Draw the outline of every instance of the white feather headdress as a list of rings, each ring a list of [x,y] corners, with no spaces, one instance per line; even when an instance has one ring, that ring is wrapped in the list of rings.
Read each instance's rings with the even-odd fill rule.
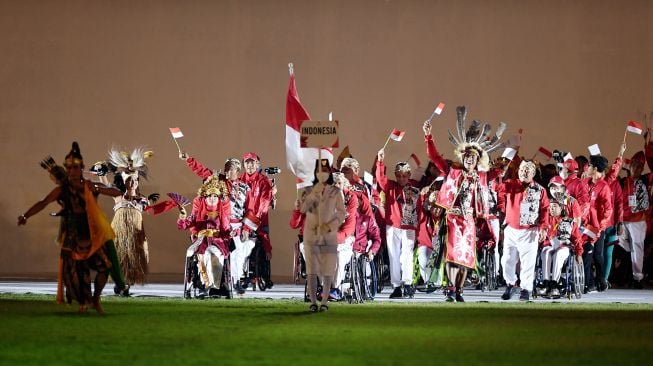
[[[123,177],[136,175],[147,179],[148,172],[148,168],[146,164],[146,159],[150,158],[153,154],[153,152],[145,149],[144,147],[137,147],[130,153],[123,151],[114,147],[109,152],[109,156],[108,163],[112,165],[115,168],[116,174],[121,174]]]

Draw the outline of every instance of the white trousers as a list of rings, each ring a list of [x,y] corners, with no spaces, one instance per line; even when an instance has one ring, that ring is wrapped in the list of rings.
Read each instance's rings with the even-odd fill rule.
[[[545,246],[541,252],[541,257],[543,276],[544,280],[551,280],[557,282],[561,276],[561,271],[565,261],[569,256],[570,252],[569,247],[563,246],[555,249],[551,246]]]
[[[418,246],[418,259],[420,274],[425,284],[427,283],[431,275],[432,270],[433,269],[427,266],[429,258],[433,250],[427,247],[423,246]]]
[[[255,245],[255,241],[250,239],[243,242],[238,235],[233,238],[235,246],[235,250],[230,253],[231,261],[230,260],[231,271],[231,275],[232,279],[235,283],[240,280],[241,276],[244,274],[245,262],[250,255]]]
[[[337,263],[336,274],[332,287],[339,287],[344,279],[345,277],[345,267],[350,261],[352,257],[353,253],[353,243],[355,239],[352,235],[351,237],[346,238],[344,243],[338,245],[337,252]]]
[[[633,278],[638,281],[642,280],[644,277],[643,271],[644,253],[644,243],[647,227],[646,221],[640,221],[638,222],[624,222],[630,246],[627,248],[623,245],[626,250],[630,251],[631,255]]]
[[[225,258],[220,249],[215,246],[210,245],[205,252],[203,256],[203,263],[206,270],[206,278],[203,279],[203,283],[206,288],[218,288],[221,282],[222,278],[223,267]]]
[[[503,267],[503,276],[508,285],[513,285],[517,282],[516,267],[517,263],[520,262],[520,273],[519,278],[521,282],[521,288],[532,292],[533,288],[534,274],[537,255],[539,232],[538,228],[522,229],[515,229],[508,226],[504,230],[504,234],[503,255],[501,259],[501,263]]]
[[[497,217],[492,219],[488,219],[488,223],[490,227],[495,240],[494,252],[495,264],[495,269],[496,275],[500,275],[500,265],[499,267],[500,259],[499,249],[500,231],[500,221]]]
[[[409,229],[403,229],[387,226],[386,231],[387,246],[389,259],[390,277],[393,287],[398,287],[402,284],[412,284],[413,278],[413,254],[415,239],[415,230]]]

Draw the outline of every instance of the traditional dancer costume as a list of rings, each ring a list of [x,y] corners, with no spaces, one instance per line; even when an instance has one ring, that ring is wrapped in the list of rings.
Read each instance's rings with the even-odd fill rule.
[[[465,301],[462,297],[462,288],[468,269],[474,269],[476,256],[476,218],[486,218],[489,214],[489,194],[488,181],[493,179],[499,174],[500,170],[489,171],[489,153],[503,146],[499,141],[506,127],[505,123],[501,122],[494,136],[490,137],[491,126],[487,123],[482,126],[479,121],[474,120],[465,133],[466,107],[460,105],[457,109],[457,124],[458,138],[449,131],[449,141],[456,146],[455,153],[461,163],[449,166],[436,148],[430,133],[430,123],[425,125],[425,138],[428,156],[440,171],[448,173],[437,196],[436,204],[446,210],[447,236],[445,258],[448,281],[447,301]]]
[[[135,284],[144,284],[148,273],[149,254],[147,238],[143,224],[143,211],[150,203],[147,197],[141,195],[138,188],[139,177],[147,178],[147,168],[145,160],[153,155],[150,151],[146,151],[142,148],[135,148],[131,154],[113,149],[109,152],[108,163],[112,166],[114,173],[114,185],[124,193],[120,197],[115,197],[114,216],[111,225],[116,235],[115,243],[124,276],[128,286]],[[122,292],[123,296],[129,294],[129,287]],[[115,287],[114,291],[118,292]]]

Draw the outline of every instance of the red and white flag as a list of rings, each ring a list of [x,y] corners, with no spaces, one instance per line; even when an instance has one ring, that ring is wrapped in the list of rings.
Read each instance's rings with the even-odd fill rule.
[[[549,159],[551,159],[553,155],[551,151],[543,147],[539,147],[538,152],[545,156]]]
[[[442,112],[445,106],[445,104],[441,102],[440,102],[436,108],[434,112],[435,114],[440,115]]]
[[[291,65],[290,74],[290,79],[287,96],[286,107],[286,155],[288,168],[297,178],[297,189],[310,186],[314,180],[315,161],[319,158],[319,148],[300,148],[300,127],[302,122],[306,120],[310,120],[310,116],[301,103],[295,85],[295,76]],[[332,165],[333,159],[333,155],[330,149],[322,149],[321,157],[328,160]]]
[[[627,125],[627,131],[633,133],[640,135],[642,134],[643,130],[643,126],[637,122],[635,121],[629,121]]]
[[[173,128],[169,128],[170,131],[172,135],[175,139],[183,137],[183,134],[179,127],[175,127]]]
[[[582,227],[581,234],[585,235],[590,238],[592,239],[596,239],[598,235],[596,234],[599,234],[592,229],[587,227]]]
[[[415,153],[412,153],[411,155],[411,159],[415,162],[416,166],[420,166],[421,164],[421,162]]]
[[[405,134],[405,131],[401,131],[397,129],[393,129],[393,130],[390,135],[389,138],[395,141],[400,142],[403,138]]]

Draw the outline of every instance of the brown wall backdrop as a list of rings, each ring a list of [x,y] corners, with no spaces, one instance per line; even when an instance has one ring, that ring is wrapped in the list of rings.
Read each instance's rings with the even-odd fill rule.
[[[292,268],[292,245],[296,234],[287,225],[295,195],[294,180],[285,167],[284,124],[289,62],[294,62],[300,98],[313,118],[325,118],[331,110],[342,126],[340,140],[367,169],[393,127],[408,131],[402,143],[389,143],[387,161],[406,160],[413,151],[426,160],[420,124],[440,101],[447,103],[445,111],[434,123],[434,133],[441,150],[452,155],[445,129],[454,127],[455,105],[467,104],[470,117],[492,122],[506,121],[509,125],[506,137],[524,128],[523,155],[530,156],[540,147],[569,149],[575,154],[587,154],[586,146],[597,142],[611,160],[617,152],[627,121],[653,111],[653,1],[382,1],[5,1],[0,1],[0,115],[3,186],[0,203],[1,227],[0,277],[52,276],[56,269],[57,246],[54,241],[59,225],[46,214],[57,209],[54,205],[29,220],[27,227],[16,227],[16,217],[54,187],[37,162],[50,153],[60,162],[74,140],[79,141],[87,165],[104,158],[112,144],[129,148],[145,144],[156,152],[150,163],[151,180],[142,183],[143,193],[175,191],[192,197],[200,182],[179,159],[167,127],[179,126],[185,135],[180,141],[184,149],[210,167],[221,168],[226,158],[254,150],[262,157],[264,166],[278,165],[285,170],[279,177],[279,206],[271,215],[271,234],[274,248],[273,273],[279,280],[289,279]],[[152,278],[180,278],[187,235],[176,229],[174,213],[145,218],[150,244]],[[642,145],[642,140],[630,134],[628,156]],[[101,203],[111,218],[111,199],[104,197]]]

